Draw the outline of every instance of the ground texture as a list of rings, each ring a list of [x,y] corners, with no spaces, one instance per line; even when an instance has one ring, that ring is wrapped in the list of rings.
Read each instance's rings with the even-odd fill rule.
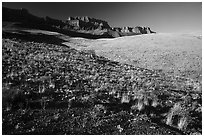
[[[81,50],[93,50],[99,55],[109,58],[109,59],[133,65],[137,67],[152,69],[161,70],[171,75],[186,77],[195,79],[201,81],[202,75],[202,44],[201,35],[197,34],[168,34],[162,33],[160,34],[153,34],[132,36],[110,39],[91,40],[83,39],[78,39],[72,38],[69,43],[64,43],[68,45]]]
[[[8,39],[3,39],[2,44],[2,98],[3,102],[2,115],[2,133],[5,134],[110,134],[168,134],[202,134],[202,113],[201,82],[187,78],[180,77],[171,75],[167,75],[157,70],[146,69],[127,64],[122,64],[97,55],[92,51],[88,50],[84,51],[77,50],[63,45],[38,42],[31,42],[13,38]]]

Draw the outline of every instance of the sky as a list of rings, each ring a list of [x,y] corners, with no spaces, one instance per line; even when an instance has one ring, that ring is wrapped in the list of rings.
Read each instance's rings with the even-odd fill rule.
[[[202,3],[200,2],[139,2],[108,2],[104,3],[98,2],[83,2],[85,3],[79,2],[74,3],[68,2],[4,2],[1,4],[5,7],[16,9],[20,8],[24,8],[28,9],[30,13],[37,16],[42,17],[48,16],[56,19],[65,20],[70,16],[87,16],[107,21],[111,27],[136,26],[148,26],[154,31],[162,33],[173,33],[202,32]]]

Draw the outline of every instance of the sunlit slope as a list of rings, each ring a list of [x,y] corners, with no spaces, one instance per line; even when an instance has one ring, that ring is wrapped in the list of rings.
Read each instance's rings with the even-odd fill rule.
[[[88,39],[72,39],[70,43],[66,43],[67,45],[72,46],[78,49],[86,49],[95,50],[97,54],[107,57],[113,60],[119,61],[125,63],[129,63],[141,67],[151,69],[158,69],[168,73],[183,76],[197,79],[201,80],[202,64],[202,36],[198,34],[172,34],[163,33],[159,34],[152,34],[144,35],[130,36],[112,39],[86,40]]]

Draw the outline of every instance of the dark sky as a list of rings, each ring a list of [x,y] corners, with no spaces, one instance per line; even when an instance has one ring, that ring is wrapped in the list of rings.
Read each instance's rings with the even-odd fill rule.
[[[58,19],[65,20],[69,16],[88,16],[103,20],[108,21],[109,25],[113,27],[130,26],[150,26],[154,30],[158,32],[173,32],[177,33],[194,32],[200,31],[201,33],[202,27],[202,2],[192,3],[186,3],[184,2],[180,3],[174,2],[170,3],[166,2],[161,3],[157,2],[132,2],[127,3],[123,2],[103,3],[98,2],[94,3],[88,2],[84,3],[80,2],[75,3],[67,2],[43,2],[45,3],[39,2],[29,2],[25,3],[21,2],[4,2],[2,5],[6,7],[13,8],[25,8],[29,10],[29,12],[37,16],[41,16],[42,17],[47,16],[52,17]]]

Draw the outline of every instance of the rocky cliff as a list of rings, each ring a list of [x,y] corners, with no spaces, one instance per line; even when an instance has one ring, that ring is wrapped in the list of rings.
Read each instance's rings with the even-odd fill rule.
[[[110,27],[107,22],[99,19],[91,18],[87,16],[81,16],[83,17],[76,16],[78,17],[68,17],[67,21],[66,19],[66,24],[67,24],[73,27],[73,28],[87,30],[102,29],[110,29]]]
[[[80,30],[95,30],[97,29],[98,31],[106,29],[108,31],[106,32],[110,34],[114,37],[124,36],[127,35],[144,34],[156,33],[149,28],[151,27],[139,27],[141,26],[133,27],[117,27],[111,28],[108,24],[108,22],[102,20],[91,18],[87,16],[81,16],[83,17],[76,16],[78,17],[68,17],[67,21],[66,19],[66,23],[71,29]]]
[[[80,16],[74,17],[69,17],[64,21],[56,19],[51,18],[47,16],[43,18],[35,16],[28,12],[28,10],[24,9],[11,9],[4,7],[2,9],[2,21],[12,22],[16,22],[20,23],[21,27],[31,28],[38,29],[53,31],[55,31],[66,34],[66,35],[73,36],[89,38],[111,38],[124,36],[135,35],[143,34],[156,33],[153,31],[148,27],[139,27],[141,26],[133,27],[115,27],[111,28],[107,22],[103,20],[93,18],[86,16],[78,17]]]
[[[111,30],[115,31],[121,34],[121,35],[124,34],[129,34],[127,33],[131,34],[129,33],[138,34],[144,34],[157,33],[153,31],[149,28],[151,27],[142,27],[138,26],[136,27],[119,27],[111,28]]]

